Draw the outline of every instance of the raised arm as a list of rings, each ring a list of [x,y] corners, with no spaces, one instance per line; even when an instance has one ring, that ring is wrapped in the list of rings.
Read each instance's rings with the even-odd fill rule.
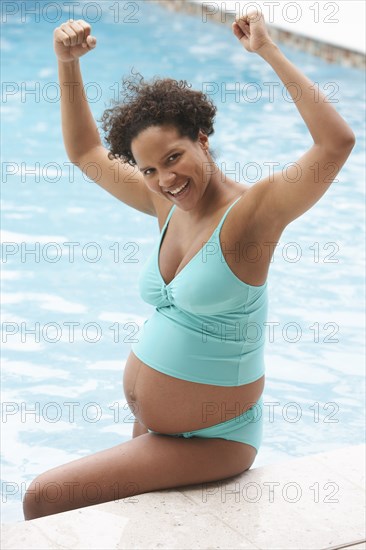
[[[79,58],[94,49],[96,45],[96,39],[90,34],[91,26],[82,20],[76,21],[70,20],[54,30],[54,49],[58,62],[58,72],[61,91],[61,118],[63,138],[67,154],[72,163],[78,160],[87,151],[95,147],[102,145],[98,130],[84,93]]]
[[[84,91],[79,58],[94,49],[96,45],[96,39],[90,34],[91,26],[83,20],[74,21],[70,20],[54,30],[54,48],[58,62],[58,69],[61,92],[61,114],[62,130],[65,148],[70,161],[83,171],[87,176],[115,197],[132,207],[149,215],[156,216],[155,199],[152,192],[148,189],[140,172],[129,164],[116,159],[108,159],[108,151],[102,144],[97,126],[95,122],[86,97]]]
[[[286,87],[311,134],[314,144],[298,159],[288,159],[293,163],[284,174],[282,170],[257,183],[261,198],[261,209],[263,215],[281,229],[305,212],[321,198],[337,175],[349,156],[355,144],[355,135],[348,125],[320,91],[315,91],[314,85],[293,63],[289,61],[269,36],[265,26],[263,15],[257,12],[253,12],[233,23],[233,32],[247,51],[256,53],[269,63]],[[281,138],[286,141],[286,135]]]

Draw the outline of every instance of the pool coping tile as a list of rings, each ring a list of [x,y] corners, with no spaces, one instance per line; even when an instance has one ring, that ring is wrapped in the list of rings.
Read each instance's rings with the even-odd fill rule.
[[[221,481],[157,491],[25,522],[2,525],[2,550],[64,548],[109,550],[122,548],[219,549],[229,548],[275,550],[315,549],[363,548],[361,541],[365,540],[365,523],[363,510],[365,498],[364,476],[360,474],[366,445],[356,445],[254,468],[239,475]],[[351,515],[349,502],[353,502]]]

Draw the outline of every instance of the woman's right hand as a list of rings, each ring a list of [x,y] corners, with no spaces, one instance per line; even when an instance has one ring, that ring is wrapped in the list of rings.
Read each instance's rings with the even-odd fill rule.
[[[75,21],[71,19],[64,23],[63,23],[54,30],[54,50],[59,61],[64,62],[70,62],[74,61],[87,53],[96,47],[96,38],[90,35],[91,25],[82,19]]]

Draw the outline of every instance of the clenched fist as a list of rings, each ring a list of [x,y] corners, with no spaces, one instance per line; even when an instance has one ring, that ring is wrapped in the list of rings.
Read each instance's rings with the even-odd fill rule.
[[[96,38],[90,35],[91,25],[82,19],[75,21],[71,19],[64,23],[63,23],[54,30],[54,50],[59,61],[67,63],[76,60],[96,47]]]
[[[258,52],[264,46],[268,44],[274,44],[269,35],[264,19],[263,14],[257,10],[255,10],[244,16],[238,17],[232,25],[233,32],[245,49],[249,52]]]

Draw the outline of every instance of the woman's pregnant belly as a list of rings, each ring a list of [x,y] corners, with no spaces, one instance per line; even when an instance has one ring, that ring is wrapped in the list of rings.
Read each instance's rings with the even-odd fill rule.
[[[203,384],[182,380],[162,373],[150,367],[144,363],[131,351],[126,362],[123,379],[123,386],[126,399],[133,414],[146,428],[162,433],[171,433],[191,431],[208,427],[231,419],[245,412],[258,400],[264,389],[265,376],[249,384],[231,387]]]

